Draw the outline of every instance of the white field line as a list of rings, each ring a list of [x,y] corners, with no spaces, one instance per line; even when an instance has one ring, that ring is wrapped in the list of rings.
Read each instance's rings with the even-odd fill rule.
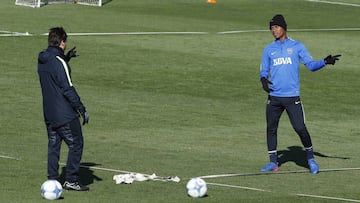
[[[343,198],[334,197],[326,196],[315,195],[303,194],[294,194],[294,195],[303,197],[318,198],[322,199],[335,200],[350,202],[360,202],[360,200],[351,199]]]
[[[227,184],[213,183],[207,182],[208,185],[212,185],[226,187],[236,188],[248,190],[258,191],[265,192],[270,192],[272,191],[256,188],[242,186],[232,185]]]
[[[338,197],[323,196],[319,195],[303,194],[300,193],[296,194],[289,194],[301,197],[316,198],[320,199],[335,200],[349,202],[360,202],[360,200],[351,199]],[[212,185],[216,186],[233,188],[249,190],[263,192],[271,192],[273,191],[263,189],[250,187],[246,187],[242,186],[225,184],[215,183],[211,183],[207,182],[208,185]]]
[[[7,159],[20,160],[19,158],[9,156],[1,155],[0,154],[0,158]]]
[[[95,33],[68,33],[69,36],[104,36],[125,35],[205,35],[212,34],[209,32],[107,32],[109,33],[103,32],[98,32],[100,33],[93,32]],[[329,28],[325,29],[290,29],[287,31],[298,32],[315,32],[342,31],[360,31],[360,28]],[[32,34],[28,32],[23,33],[19,32],[1,31],[0,29],[0,37],[17,36],[35,36],[38,34]],[[236,30],[232,31],[226,31],[214,33],[217,34],[229,34],[246,33],[250,33],[269,32],[269,30]],[[47,36],[49,34],[47,33],[44,33],[39,35],[43,36]]]
[[[1,35],[2,34],[6,34],[5,35],[7,34],[12,35],[10,34],[15,35],[29,35],[29,33],[27,32],[24,33],[20,32],[16,32],[5,30],[0,30]]]
[[[351,202],[360,202],[360,200],[349,199],[345,198],[335,197],[325,196],[306,194],[297,193],[299,194],[292,194],[292,195],[304,197],[315,198],[344,201]],[[206,184],[217,186],[235,188],[248,190],[264,192],[271,192],[273,191],[257,188],[249,187],[234,185],[215,183],[211,183],[209,182]],[[237,176],[251,175],[268,174],[266,175],[273,174],[281,174],[280,172],[276,172],[272,173],[253,173],[231,174],[225,174],[206,176],[200,176],[206,178],[224,177]],[[114,169],[99,167],[80,165],[80,167],[85,168],[100,170],[113,172],[126,173],[135,173],[129,171]],[[360,168],[337,168],[333,169],[325,169],[321,170],[322,172],[337,171],[343,171],[360,170]],[[0,158],[4,158],[11,159],[20,160],[20,159],[13,157],[8,156],[0,155]],[[295,171],[283,172],[282,174],[287,173],[302,173],[306,171],[304,170],[300,170],[302,171]],[[61,163],[59,164],[63,165],[67,164]],[[149,174],[145,174],[143,175],[147,175]],[[306,172],[308,172],[307,169]]]
[[[310,173],[309,170],[300,170],[296,171],[288,171],[268,172],[248,173],[228,174],[222,174],[212,175],[198,176],[199,178],[208,179],[226,177],[246,176],[268,175],[278,175],[285,174],[304,173]],[[117,172],[126,174],[127,173],[137,173],[139,172],[134,172],[123,170],[114,169],[101,167],[82,165],[80,165],[80,167],[85,168],[99,170],[113,172]],[[355,167],[351,168],[339,168],[327,169],[323,169],[319,170],[320,174],[322,172],[327,172],[346,171],[353,171],[360,170],[360,167]],[[67,165],[64,163],[59,163],[62,165]],[[186,179],[192,179],[190,178],[183,178]],[[150,175],[148,174],[143,174],[146,175]]]
[[[236,30],[232,31],[226,31],[216,33],[218,34],[229,34],[244,33],[252,33],[265,32],[269,32],[269,30]]]
[[[326,28],[324,29],[288,29],[289,32],[319,32],[326,31],[324,32],[331,31],[360,31],[360,28]],[[229,31],[219,32],[216,34],[228,34],[245,33],[250,33],[267,32],[271,32],[268,30],[236,30],[232,31]]]
[[[68,35],[73,36],[97,36],[116,35],[206,35],[211,33],[209,32],[110,32],[108,33],[68,33]],[[302,32],[307,32],[328,31],[360,31],[360,28],[330,28],[326,29],[290,29],[287,31]],[[270,30],[236,30],[234,31],[230,31],[218,32],[215,34],[226,34],[247,33],[270,32],[268,31]],[[40,35],[48,35],[48,33],[44,33]]]
[[[218,178],[227,177],[245,176],[250,176],[267,175],[277,175],[282,174],[299,173],[307,173],[310,171],[306,170],[300,170],[298,171],[286,171],[270,172],[266,172],[248,173],[241,173],[235,174],[237,173],[223,174],[219,174],[211,175],[199,176],[199,178],[208,179]]]
[[[138,173],[140,174],[139,172],[134,172],[122,170],[114,169],[107,168],[101,167],[92,166],[82,165],[81,163],[80,167],[83,168],[98,170],[113,172],[121,173],[121,174]],[[142,173],[141,174],[143,174],[145,176],[151,176],[153,175]],[[67,165],[64,163],[60,163],[60,165],[65,165],[63,166]],[[165,178],[167,177],[163,177],[157,176],[160,178]]]
[[[332,4],[345,6],[360,7],[360,4],[347,3],[341,2],[326,1],[324,0],[306,0],[306,1],[319,3],[323,3]]]
[[[360,28],[330,28],[326,29],[290,29],[287,31],[302,32],[310,32],[325,31],[360,31]]]
[[[3,36],[3,37],[14,36],[31,36],[33,35],[27,32],[23,33],[19,32],[15,32],[7,31],[0,30],[0,37]]]
[[[110,32],[108,33],[68,33],[68,35],[75,36],[97,36],[116,35],[206,35],[211,33],[209,32]],[[327,28],[323,29],[290,29],[287,31],[300,32],[307,32],[328,31],[360,31],[360,28]],[[268,31],[270,30],[236,30],[234,31],[230,31],[218,32],[215,34],[226,34],[247,33],[270,32]],[[40,35],[48,35],[48,33],[44,33]]]
[[[82,168],[94,169],[99,170],[112,172],[125,173],[123,174],[131,173],[135,173],[137,172],[133,172],[122,170],[113,169],[100,167],[92,166],[80,165],[81,169]],[[62,165],[67,165],[63,163]],[[145,174],[143,175],[147,175],[149,174]]]
[[[0,33],[13,33],[13,32],[5,30],[0,30]]]
[[[247,176],[270,175],[293,174],[300,173],[310,173],[309,170],[300,170],[296,171],[288,171],[268,172],[248,173],[228,174],[207,175],[203,176],[198,176],[199,178],[208,179],[218,178],[225,177]],[[137,173],[139,172],[134,172],[122,170],[100,167],[92,166],[80,165],[80,167],[85,168],[99,170],[112,172],[116,172],[125,174],[130,173]],[[349,171],[353,171],[360,170],[360,167],[354,167],[352,168],[343,168],[323,169],[319,170],[320,174],[322,172],[328,172]],[[181,178],[184,180],[189,180],[192,178]],[[146,176],[150,176],[151,175],[147,174],[141,173]],[[59,163],[62,165],[67,165],[64,163]]]
[[[277,175],[286,174],[305,173],[310,173],[309,170],[300,170],[296,171],[286,171],[270,172],[266,172],[248,173],[242,173],[234,174],[236,173],[230,174],[221,174],[211,175],[199,176],[200,178],[207,179],[217,178],[228,177],[245,176],[249,176],[268,175]],[[320,174],[322,172],[327,172],[346,171],[351,171],[360,170],[360,167],[357,167],[353,168],[341,168],[327,169],[323,169],[319,170]]]
[[[207,32],[110,32],[108,33],[105,32],[101,33],[66,33],[70,36],[96,36],[115,35],[195,35],[200,34],[198,35],[210,34]],[[48,33],[44,33],[40,35],[48,35]]]

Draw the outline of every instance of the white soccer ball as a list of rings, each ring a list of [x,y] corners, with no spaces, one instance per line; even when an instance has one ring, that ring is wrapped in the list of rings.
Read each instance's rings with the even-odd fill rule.
[[[187,183],[186,188],[187,194],[192,197],[197,198],[205,196],[207,192],[207,185],[205,181],[203,179],[199,178],[193,178]]]
[[[44,182],[41,187],[41,196],[46,199],[50,200],[54,200],[60,198],[60,197],[62,193],[63,189],[61,185],[58,181],[54,180],[48,180]]]

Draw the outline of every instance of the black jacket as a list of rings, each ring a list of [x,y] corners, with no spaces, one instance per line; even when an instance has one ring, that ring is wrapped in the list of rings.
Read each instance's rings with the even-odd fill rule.
[[[47,49],[39,53],[38,60],[38,70],[43,98],[43,112],[46,125],[49,125],[55,128],[65,124],[71,121],[77,117],[79,117],[79,113],[85,112],[85,108],[80,99],[80,98],[71,82],[71,69],[69,65],[65,60],[64,52],[61,48],[49,46]]]

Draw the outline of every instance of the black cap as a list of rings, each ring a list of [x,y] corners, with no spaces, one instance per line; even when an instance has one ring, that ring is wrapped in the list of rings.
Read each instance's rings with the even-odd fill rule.
[[[281,14],[278,14],[274,16],[270,21],[269,26],[269,28],[270,30],[272,26],[277,25],[282,27],[283,28],[285,29],[283,30],[287,30],[287,26],[286,22],[284,18]]]

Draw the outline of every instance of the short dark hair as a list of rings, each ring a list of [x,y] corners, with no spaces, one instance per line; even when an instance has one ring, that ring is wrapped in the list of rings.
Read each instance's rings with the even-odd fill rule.
[[[66,42],[67,38],[67,35],[63,27],[52,27],[54,28],[50,28],[48,35],[48,45],[51,46],[59,46],[61,42],[62,41]]]

